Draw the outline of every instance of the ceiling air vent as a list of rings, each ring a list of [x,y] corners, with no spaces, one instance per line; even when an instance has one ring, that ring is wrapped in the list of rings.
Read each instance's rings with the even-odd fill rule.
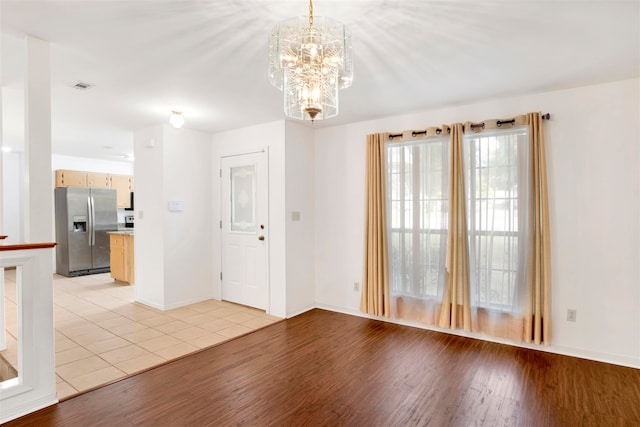
[[[80,90],[86,90],[91,88],[96,85],[90,83],[79,81],[72,85],[73,88]]]

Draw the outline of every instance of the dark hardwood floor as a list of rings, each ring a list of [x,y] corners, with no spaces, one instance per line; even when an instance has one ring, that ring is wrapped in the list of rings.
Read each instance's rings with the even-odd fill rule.
[[[640,370],[503,345],[365,319],[316,309],[291,319],[66,401],[6,424],[10,426],[206,426],[250,425],[265,426],[396,426],[419,425],[444,426],[640,426]]]

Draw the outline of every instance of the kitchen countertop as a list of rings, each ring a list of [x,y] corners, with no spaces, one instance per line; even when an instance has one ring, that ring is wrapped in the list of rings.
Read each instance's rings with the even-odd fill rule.
[[[126,229],[122,230],[112,231],[107,232],[107,234],[122,235],[128,235],[133,236],[134,234],[134,230],[130,229]]]

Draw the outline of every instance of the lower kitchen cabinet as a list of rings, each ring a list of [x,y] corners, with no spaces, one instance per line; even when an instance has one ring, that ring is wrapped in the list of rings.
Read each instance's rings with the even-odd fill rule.
[[[130,284],[134,282],[134,238],[133,234],[123,233],[110,233],[110,265],[111,275],[114,280],[125,282]]]

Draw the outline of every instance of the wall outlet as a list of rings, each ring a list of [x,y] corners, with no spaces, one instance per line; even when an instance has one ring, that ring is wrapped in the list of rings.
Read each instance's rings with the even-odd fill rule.
[[[577,316],[577,311],[574,309],[568,309],[567,312],[567,321],[574,322],[576,322]]]
[[[360,283],[358,282],[354,282],[353,285],[353,290],[355,291],[359,291],[360,287]]]

